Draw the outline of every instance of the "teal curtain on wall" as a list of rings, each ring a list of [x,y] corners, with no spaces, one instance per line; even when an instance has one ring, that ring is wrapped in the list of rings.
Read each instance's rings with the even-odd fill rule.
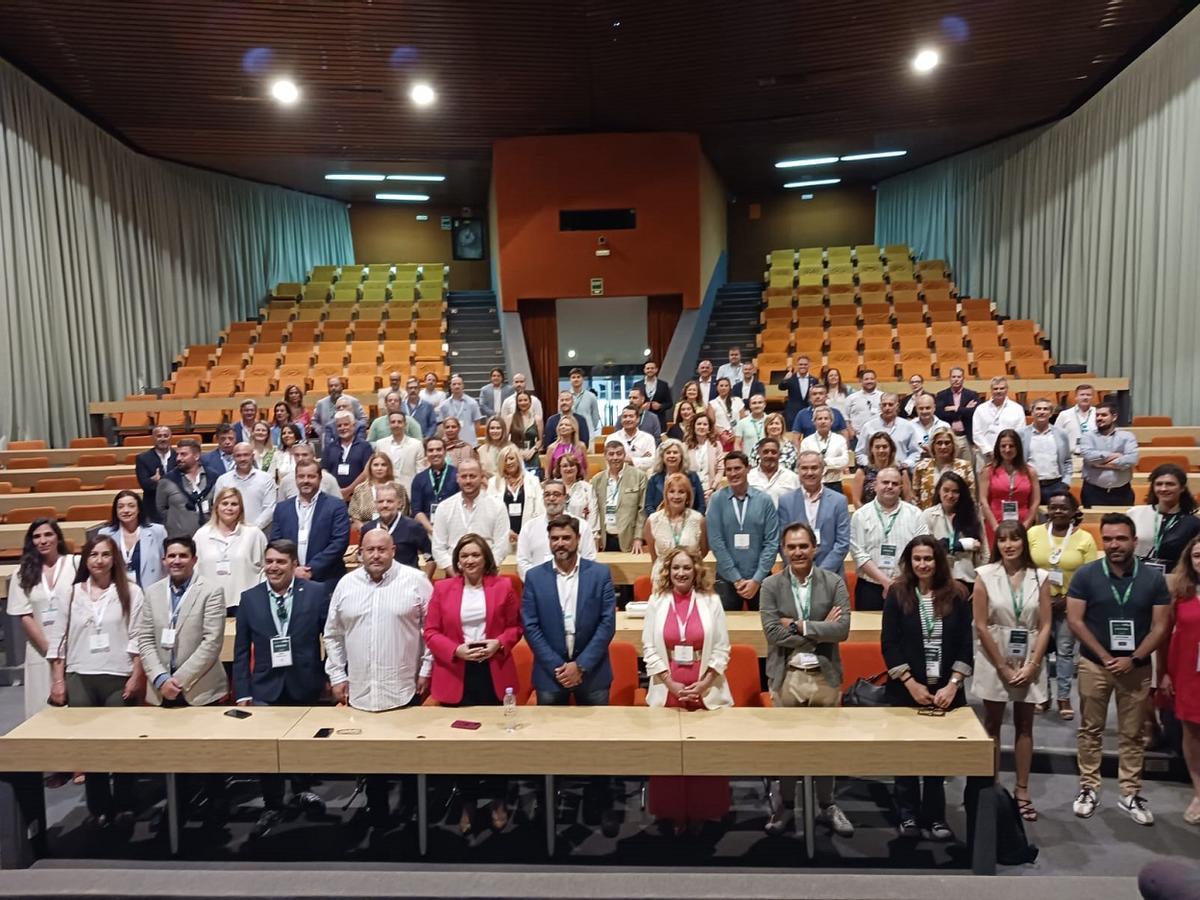
[[[345,204],[151,159],[135,153],[4,62],[0,60],[0,299],[5,323],[0,364],[0,439],[44,438],[58,445],[87,431],[87,402],[117,399],[165,379],[171,361],[187,344],[212,342],[228,322],[254,315],[275,282],[300,279],[313,264],[336,264],[354,258]]]
[[[992,297],[1004,314],[1037,320],[1053,340],[1054,355],[1061,361],[1082,362],[1099,375],[1131,377],[1135,412],[1172,415],[1180,425],[1200,422],[1200,355],[1197,351],[1200,266],[1200,16],[1200,9],[1188,16],[1073,115],[1051,125],[880,183],[877,202],[876,242],[908,242],[926,258],[948,258],[960,289],[977,297]]]

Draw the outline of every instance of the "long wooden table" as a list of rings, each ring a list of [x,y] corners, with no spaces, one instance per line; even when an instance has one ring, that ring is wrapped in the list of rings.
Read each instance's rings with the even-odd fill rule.
[[[118,464],[110,466],[77,466],[69,468],[57,467],[25,469],[6,469],[0,472],[0,481],[5,481],[16,487],[34,487],[39,480],[44,479],[70,477],[79,478],[83,485],[101,485],[108,476],[135,475],[135,467],[130,464]]]
[[[65,514],[71,507],[82,505],[111,505],[118,491],[110,489],[99,489],[88,491],[26,493],[16,494],[0,494],[0,515],[6,515],[15,510],[45,506],[53,507],[60,516]]]
[[[25,535],[29,528],[28,524],[0,524],[0,549],[9,550],[19,550],[23,547]],[[59,522],[65,538],[77,548],[81,547],[86,538],[86,531],[105,523],[99,519],[93,521],[65,522]]]

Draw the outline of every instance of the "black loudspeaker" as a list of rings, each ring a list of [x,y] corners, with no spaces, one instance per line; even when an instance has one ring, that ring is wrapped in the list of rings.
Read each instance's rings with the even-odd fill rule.
[[[1080,375],[1088,371],[1087,365],[1083,364],[1070,364],[1062,363],[1050,366],[1050,372],[1054,375],[1059,376]]]

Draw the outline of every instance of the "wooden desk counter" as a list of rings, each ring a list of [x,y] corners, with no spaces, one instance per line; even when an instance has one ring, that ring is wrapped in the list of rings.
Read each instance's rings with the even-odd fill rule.
[[[702,775],[835,775],[859,777],[934,774],[957,775],[992,775],[994,746],[971,708],[958,709],[942,717],[924,716],[909,708],[830,708],[778,709],[730,708],[712,711],[681,714],[684,774]]]
[[[17,487],[34,487],[37,481],[44,479],[67,477],[78,477],[84,485],[101,485],[107,477],[115,475],[135,475],[135,467],[129,463],[109,466],[61,467],[22,469],[5,469],[0,472],[0,481],[8,482]]]
[[[765,656],[767,647],[759,612],[735,611],[726,613],[727,626],[731,644],[747,644],[753,646],[759,657]],[[878,644],[882,614],[878,612],[852,611],[849,641],[873,643]],[[635,644],[641,656],[643,618],[631,616],[624,612],[617,612],[615,640]]]
[[[118,491],[110,489],[97,489],[71,492],[51,492],[11,494],[0,494],[0,515],[6,515],[15,510],[39,506],[47,506],[54,507],[59,517],[65,514],[70,507],[84,505],[111,505]],[[0,473],[0,480],[3,480],[3,473]]]
[[[224,715],[231,707],[164,709],[157,707],[46,709],[0,738],[0,771],[88,771],[171,773],[226,772],[279,773],[277,741],[305,715],[307,708],[258,707],[248,710],[252,715],[242,719]]]
[[[59,523],[67,541],[73,544],[73,550],[77,552],[82,546],[86,539],[86,531],[106,523],[100,520],[70,522],[64,521]],[[29,528],[29,524],[0,524],[0,549],[20,551],[24,545],[25,535]]]
[[[343,774],[418,772],[423,774],[600,775],[680,774],[680,717],[676,710],[623,707],[524,707],[518,708],[516,732],[505,732],[502,707],[475,707],[467,709],[420,707],[374,714],[343,707],[312,708],[279,742],[280,770]],[[452,729],[451,723],[459,719],[482,722],[478,730]],[[336,731],[328,738],[313,738],[317,730],[328,726]],[[345,729],[362,729],[358,734],[343,734]]]

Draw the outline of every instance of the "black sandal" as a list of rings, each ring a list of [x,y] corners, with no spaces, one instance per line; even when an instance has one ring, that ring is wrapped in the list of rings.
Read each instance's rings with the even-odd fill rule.
[[[1030,822],[1034,822],[1038,821],[1038,813],[1031,799],[1027,798],[1019,798],[1014,795],[1017,804],[1020,817],[1025,821]],[[1015,789],[1029,791],[1027,786],[1017,785]]]

